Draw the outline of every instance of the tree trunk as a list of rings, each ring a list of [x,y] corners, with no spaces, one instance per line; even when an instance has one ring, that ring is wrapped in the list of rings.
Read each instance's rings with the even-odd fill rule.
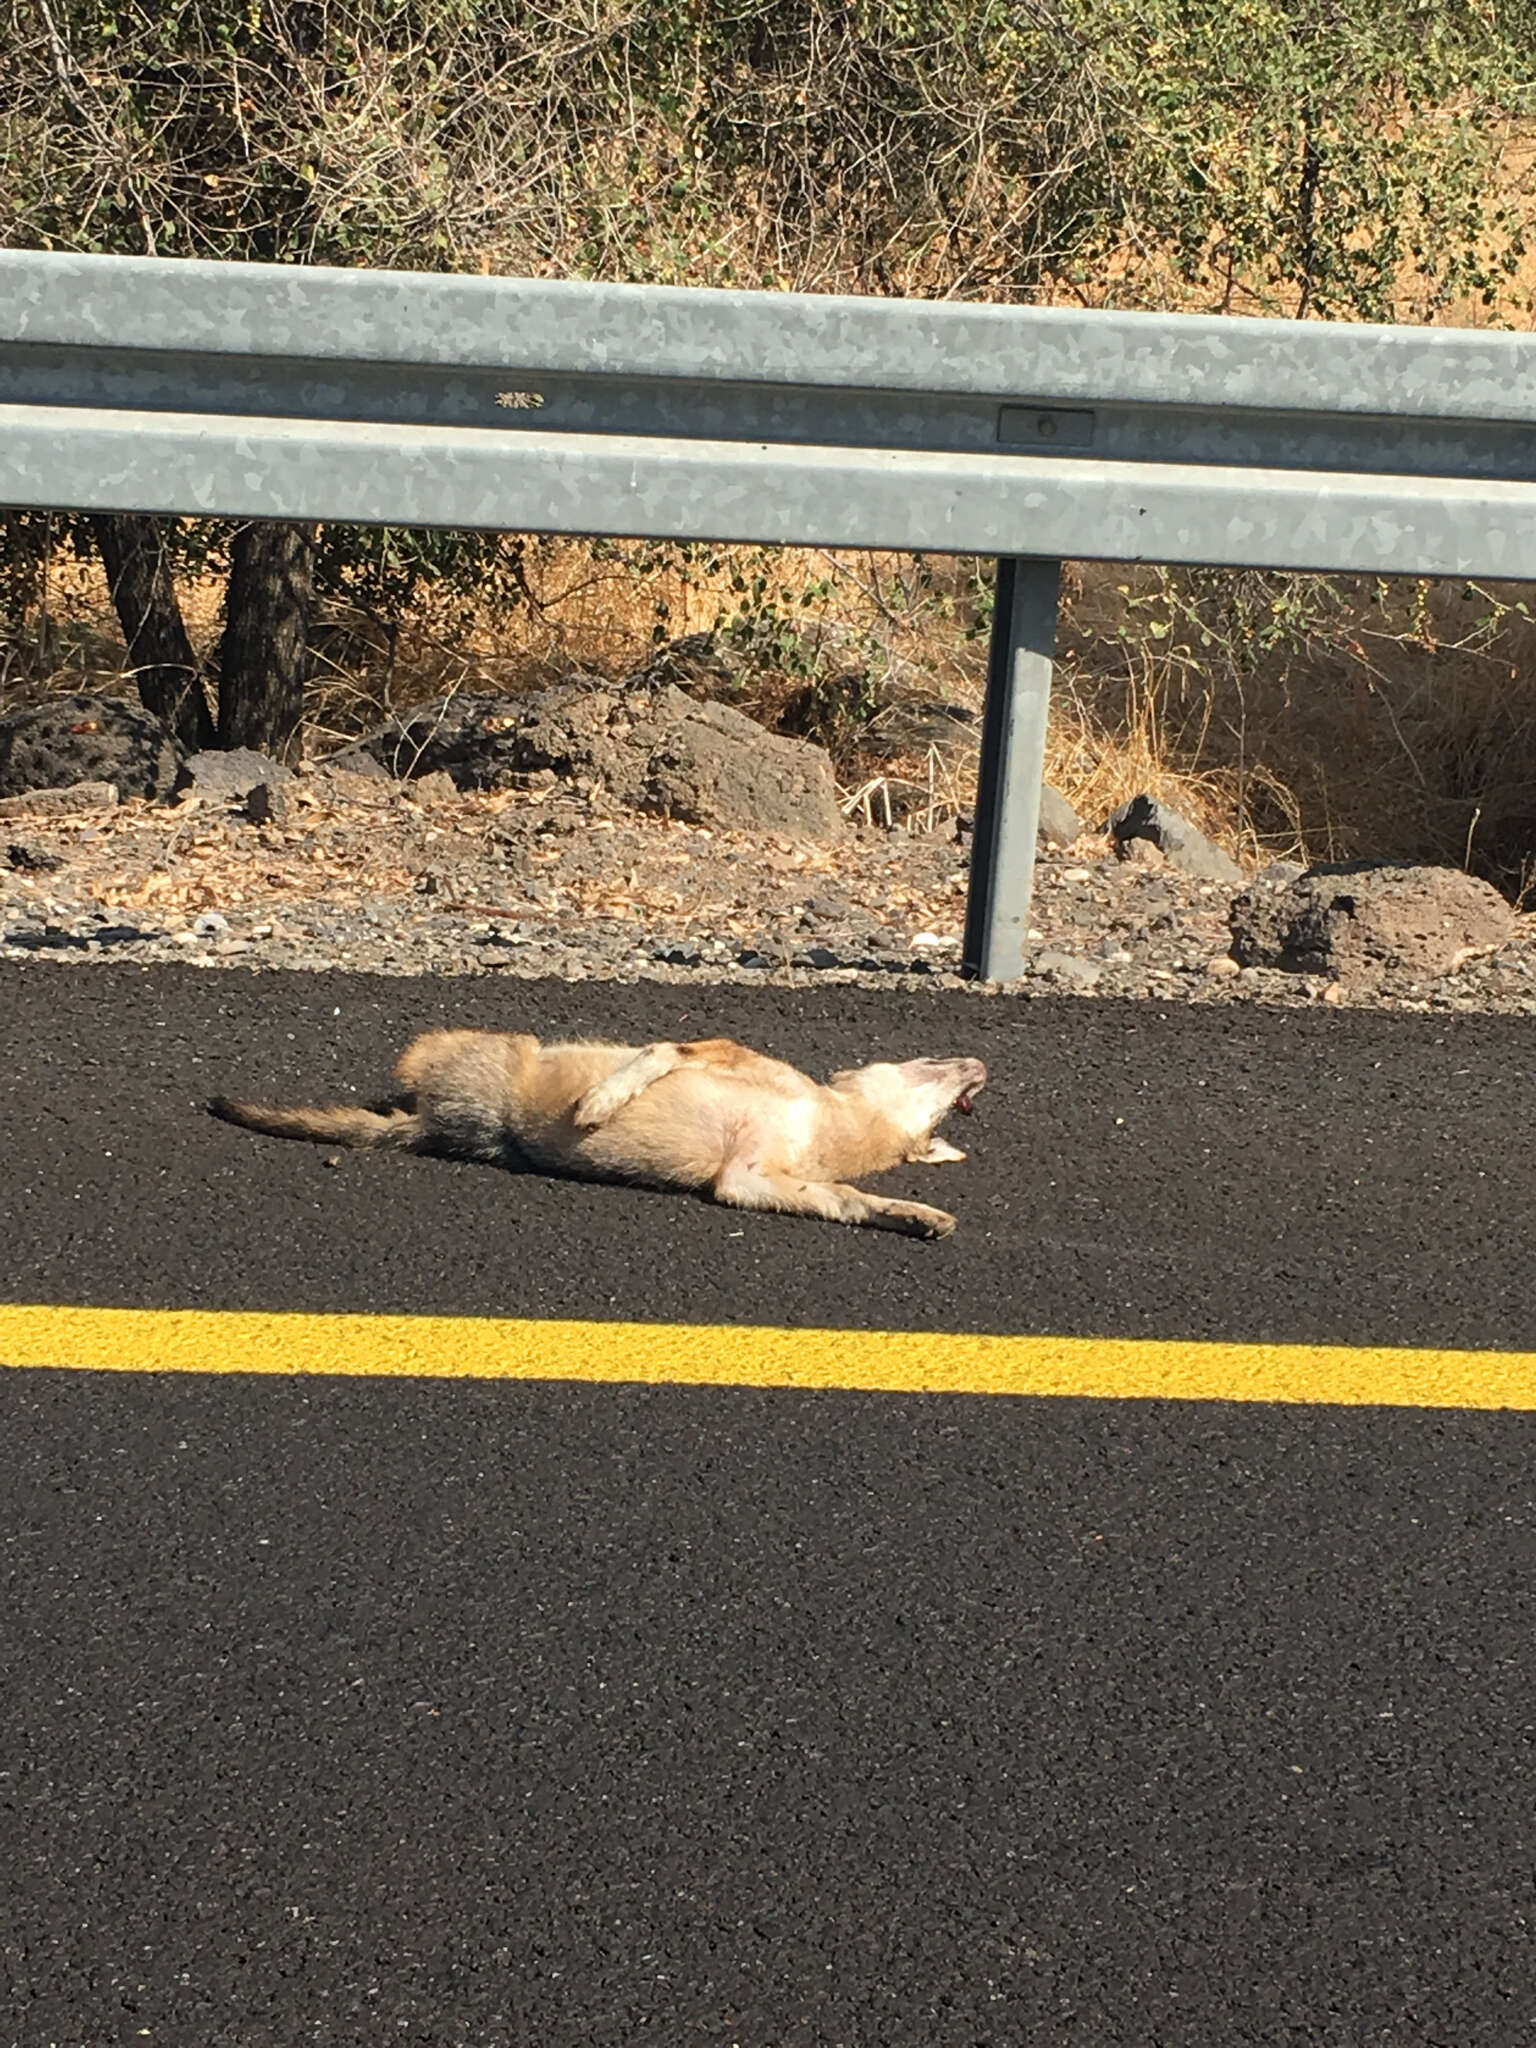
[[[281,522],[252,522],[239,531],[234,541],[221,648],[219,744],[226,748],[248,746],[282,761],[293,762],[302,754],[301,720],[309,663],[308,635],[313,596],[315,526]]]
[[[141,702],[170,728],[189,751],[196,751],[213,745],[214,729],[196,656],[190,644],[166,558],[164,538],[159,521],[145,514],[94,514],[92,525],[106,571],[110,593],[126,643]]]

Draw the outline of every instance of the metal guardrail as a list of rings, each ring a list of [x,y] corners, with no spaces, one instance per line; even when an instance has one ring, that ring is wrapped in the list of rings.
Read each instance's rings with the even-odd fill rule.
[[[1002,979],[1022,972],[1062,558],[1536,580],[1536,336],[1193,316],[1164,316],[0,251],[0,504],[990,554],[1000,559],[965,947],[969,971]]]

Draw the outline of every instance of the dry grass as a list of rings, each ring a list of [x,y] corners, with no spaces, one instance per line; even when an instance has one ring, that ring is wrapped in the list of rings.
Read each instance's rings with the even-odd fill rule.
[[[1144,773],[1151,788],[1160,769],[1182,779],[1190,814],[1218,822],[1215,836],[1245,857],[1291,853],[1308,859],[1416,858],[1472,867],[1514,894],[1526,893],[1536,842],[1536,633],[1522,587],[1421,580],[1139,573],[1091,570],[1067,616],[1063,695],[1074,699],[1062,722],[1079,743],[1078,787],[1097,772],[1109,795]]]
[[[1092,826],[1141,789],[1171,803],[1239,857],[1414,857],[1473,866],[1516,895],[1528,889],[1536,843],[1536,629],[1517,586],[1154,572],[1091,564],[1068,569],[1047,775]],[[766,639],[737,669],[732,701],[769,725],[812,733],[832,745],[849,814],[922,826],[971,802],[985,659],[985,587],[975,563],[805,550],[689,550],[552,540],[527,545],[527,600],[502,617],[452,614],[441,602],[417,606],[390,644],[360,621],[330,620],[308,738],[317,753],[430,696],[463,690],[518,691],[575,671],[615,678],[644,664],[659,643],[747,618]],[[45,605],[54,669],[43,688],[114,685],[124,656],[97,569],[72,560],[51,565]],[[211,581],[183,592],[194,643],[208,650],[218,634],[219,588]]]

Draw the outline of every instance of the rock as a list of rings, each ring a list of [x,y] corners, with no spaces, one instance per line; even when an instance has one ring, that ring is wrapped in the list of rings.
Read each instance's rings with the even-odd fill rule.
[[[192,794],[211,802],[244,802],[257,787],[284,788],[293,782],[293,770],[254,750],[240,747],[227,750],[210,750],[191,754],[181,762],[173,782],[173,796]]]
[[[567,781],[588,781],[624,805],[694,823],[818,840],[838,839],[845,833],[829,756],[811,743],[770,733],[722,703],[696,701],[670,682],[655,686],[643,678],[639,683],[608,688],[568,682],[516,699],[461,697],[439,701],[381,730],[362,744],[376,762],[415,778],[445,772],[459,789],[502,788],[543,769]]]
[[[1514,911],[1490,884],[1455,869],[1404,864],[1360,862],[1317,866],[1284,886],[1249,889],[1233,901],[1229,911],[1233,954],[1241,966],[1268,966],[1370,989],[1390,975],[1426,979],[1451,971],[1470,954],[1502,945],[1513,932]]]
[[[166,726],[139,704],[124,698],[75,693],[49,698],[0,717],[0,797],[72,788],[84,783],[111,783],[121,796],[166,797],[173,785],[181,752]]]
[[[1041,788],[1038,828],[1039,844],[1066,848],[1074,843],[1083,831],[1083,823],[1071,805],[1056,791],[1047,784]]]
[[[12,796],[0,797],[0,817],[33,816],[43,817],[72,815],[113,806],[119,799],[115,784],[98,782],[83,782],[63,788],[40,788]]]
[[[618,687],[627,691],[675,686],[695,698],[731,704],[760,687],[764,677],[804,678],[783,697],[775,728],[781,734],[805,737],[840,697],[854,704],[867,705],[877,690],[867,661],[847,658],[856,650],[838,644],[840,636],[824,622],[806,630],[782,619],[755,629],[744,621],[725,631],[692,633],[662,646]],[[900,752],[935,741],[941,748],[977,719],[967,707],[931,702],[892,710],[871,740],[896,737]]]
[[[916,820],[919,812],[926,810],[926,804],[905,810],[904,815],[908,832],[912,837],[932,843],[942,844],[956,842],[959,836],[954,815],[935,815],[930,823],[917,824]]]
[[[45,951],[87,950],[90,941],[82,935],[68,932],[53,924],[47,924],[40,932],[26,929],[13,930],[6,935],[6,943],[28,950]]]
[[[264,826],[285,827],[292,824],[297,814],[297,806],[290,782],[263,782],[255,785],[246,796],[243,813],[249,822]]]
[[[818,894],[807,899],[803,911],[818,919],[827,920],[848,920],[856,915],[846,896],[823,889]]]
[[[657,742],[651,752],[638,807],[698,824],[716,824],[746,830],[782,833],[793,838],[826,841],[842,837],[844,829],[829,755],[807,741],[769,734],[742,714],[717,703],[696,703],[671,688],[664,694],[674,702],[659,707]]]
[[[1149,841],[1163,853],[1172,865],[1196,877],[1228,883],[1240,883],[1244,877],[1238,865],[1183,817],[1144,792],[1118,808],[1111,816],[1106,829],[1114,839],[1117,853],[1136,840]]]
[[[40,873],[56,871],[63,866],[62,857],[56,853],[21,842],[11,842],[6,849],[7,864],[14,871]]]
[[[390,722],[348,751],[327,758],[327,770],[365,772],[406,780],[445,771],[459,789],[515,788],[523,785],[521,734],[536,704],[559,695],[570,686],[561,686],[516,700],[482,695],[459,695],[429,704]]]
[[[686,635],[661,646],[629,681],[655,686],[671,684],[705,697],[714,697],[722,690],[738,689],[769,669],[781,669],[787,659],[803,666],[807,647],[795,628],[786,625],[783,635],[746,633],[736,636],[705,631]]]
[[[322,775],[332,774],[357,777],[376,782],[390,782],[396,779],[390,767],[372,753],[368,752],[365,744],[338,751],[315,764],[312,772]],[[414,772],[403,766],[399,772],[402,777]]]
[[[1116,844],[1116,855],[1122,862],[1135,867],[1157,870],[1165,868],[1168,864],[1167,857],[1156,843],[1149,839],[1133,838]]]
[[[1035,954],[1031,963],[1033,970],[1065,985],[1086,989],[1094,987],[1101,977],[1102,968],[1099,964],[1047,947]]]
[[[451,776],[444,771],[437,770],[417,778],[412,786],[412,794],[418,802],[440,802],[455,799],[459,792]]]

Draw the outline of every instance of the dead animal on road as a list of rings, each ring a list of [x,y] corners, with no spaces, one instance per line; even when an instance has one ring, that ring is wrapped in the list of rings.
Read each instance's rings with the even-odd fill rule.
[[[431,1032],[415,1039],[396,1064],[397,1096],[379,1107],[270,1108],[220,1097],[207,1105],[219,1117],[259,1132],[343,1146],[389,1149],[535,1168],[566,1176],[701,1191],[730,1207],[804,1214],[932,1239],[950,1234],[955,1218],[937,1209],[866,1193],[852,1182],[903,1164],[960,1161],[965,1155],[935,1133],[951,1108],[967,1114],[987,1075],[980,1060],[958,1058],[879,1063],[835,1074],[825,1085],[728,1039],[627,1046],[598,1043],[542,1043],[531,1035],[462,1031]]]

